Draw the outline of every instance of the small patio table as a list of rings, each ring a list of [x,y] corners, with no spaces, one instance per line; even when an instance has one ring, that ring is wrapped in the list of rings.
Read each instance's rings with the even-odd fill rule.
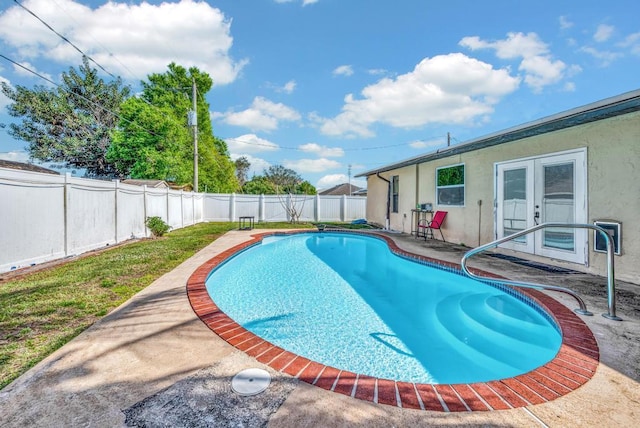
[[[240,216],[239,219],[239,230],[252,230],[254,227],[254,216]]]

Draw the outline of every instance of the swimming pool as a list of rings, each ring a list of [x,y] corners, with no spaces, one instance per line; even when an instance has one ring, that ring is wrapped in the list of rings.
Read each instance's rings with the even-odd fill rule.
[[[480,283],[452,272],[412,261],[392,253],[385,242],[374,237],[352,234],[324,232],[270,237],[230,259],[213,271],[207,280],[207,290],[220,309],[250,332],[288,351],[326,365],[372,377],[428,384],[448,384],[484,382],[516,376],[544,365],[558,353],[562,340],[558,327],[547,313],[509,288]]]
[[[522,290],[522,294],[542,305],[554,317],[562,332],[562,344],[555,358],[548,363],[529,372],[517,376],[496,381],[458,384],[429,384],[395,381],[383,378],[376,378],[319,363],[286,350],[248,331],[222,311],[211,298],[206,288],[206,281],[213,270],[223,265],[236,255],[260,243],[263,239],[276,235],[293,235],[301,232],[295,231],[270,231],[250,234],[231,232],[202,251],[211,254],[211,258],[203,262],[190,276],[186,285],[188,300],[196,316],[217,336],[262,364],[319,388],[365,401],[404,408],[446,412],[460,412],[510,409],[544,403],[563,396],[581,387],[593,377],[599,365],[599,348],[592,332],[574,312],[545,293],[530,289]],[[436,264],[446,269],[459,270],[459,265],[405,251],[398,246],[395,240],[401,241],[403,237],[372,233],[377,238],[383,240],[394,254],[415,260]],[[484,276],[500,278],[490,272],[477,271]]]

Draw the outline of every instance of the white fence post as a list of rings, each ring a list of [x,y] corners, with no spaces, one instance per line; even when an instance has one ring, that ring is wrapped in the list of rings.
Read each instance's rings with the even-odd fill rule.
[[[259,197],[258,217],[258,221],[261,222],[265,221],[265,199],[264,194],[260,194]]]
[[[319,220],[320,222],[320,211],[321,207],[320,206],[321,202],[320,195],[318,194],[316,194],[314,200],[315,204],[314,209],[314,221],[318,222]]]
[[[237,194],[233,193],[230,195],[229,204],[229,221],[233,222],[235,221],[236,213],[236,195]]]
[[[180,209],[181,223],[181,227],[184,227],[185,223],[184,218],[184,193],[183,189],[180,189]]]
[[[169,214],[170,212],[170,190],[168,186],[166,189],[166,207],[165,220],[167,224],[170,224]]]
[[[118,207],[119,181],[120,180],[116,179],[112,182],[114,182],[114,212],[115,210],[114,217],[114,225],[115,241],[116,245],[119,241],[118,240]]]
[[[64,211],[64,253],[65,257],[69,255],[69,227],[68,223],[69,219],[69,193],[71,173],[67,172],[64,178],[64,193],[63,191],[64,199],[63,209]]]
[[[143,185],[143,221],[144,227],[145,233],[144,231],[144,236],[147,237],[149,236],[149,231],[147,227],[148,205],[147,189],[147,185]]]

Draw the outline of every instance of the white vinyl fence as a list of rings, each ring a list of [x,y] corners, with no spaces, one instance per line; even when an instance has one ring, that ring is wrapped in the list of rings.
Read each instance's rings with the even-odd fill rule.
[[[79,254],[134,238],[150,236],[145,224],[146,217],[159,216],[174,229],[206,221],[235,221],[242,216],[254,216],[256,222],[290,221],[284,204],[295,207],[301,214],[300,221],[349,221],[365,217],[366,201],[364,197],[294,195],[290,197],[267,195],[204,194],[123,184],[117,181],[105,181],[76,178],[69,175],[55,175],[0,168],[0,272]]]
[[[248,216],[253,216],[256,222],[292,221],[286,207],[292,207],[300,214],[298,221],[326,221],[345,222],[365,218],[366,208],[366,197],[354,196],[286,195],[253,195],[231,194],[204,194],[204,221],[236,221],[239,217]]]

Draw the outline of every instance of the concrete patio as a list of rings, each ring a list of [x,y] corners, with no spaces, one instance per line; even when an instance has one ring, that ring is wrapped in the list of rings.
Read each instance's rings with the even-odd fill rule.
[[[488,256],[474,258],[472,266],[513,279],[567,286],[578,292],[596,316],[580,318],[592,329],[600,348],[600,364],[594,377],[578,390],[544,404],[501,411],[449,413],[409,410],[362,401],[318,388],[271,369],[231,346],[212,332],[194,313],[187,298],[185,284],[192,272],[207,260],[261,232],[261,230],[229,232],[125,303],[66,345],[51,355],[0,392],[0,427],[96,426],[260,426],[279,427],[302,426],[519,426],[595,426],[604,427],[637,426],[640,422],[640,286],[618,281],[618,313],[623,322],[611,321],[599,315],[607,311],[605,279],[584,274],[552,274]],[[417,240],[407,234],[389,234],[401,249],[451,262],[459,262],[466,248],[433,240]],[[241,370],[250,367],[264,368],[272,374],[272,383],[264,393],[249,397],[239,396],[230,389],[231,378]],[[576,304],[570,297],[552,294],[555,298],[571,308]]]

